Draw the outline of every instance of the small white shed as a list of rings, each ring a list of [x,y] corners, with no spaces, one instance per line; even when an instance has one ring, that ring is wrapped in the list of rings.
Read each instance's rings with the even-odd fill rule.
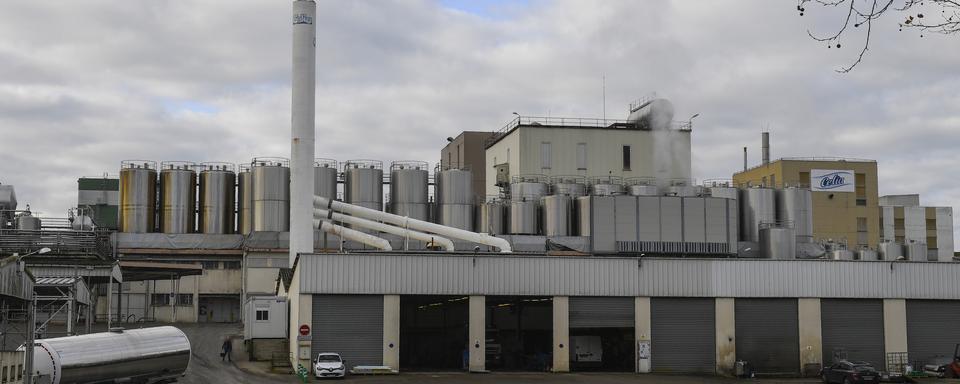
[[[288,305],[286,297],[274,296],[252,296],[247,298],[244,307],[245,314],[244,319],[244,336],[245,340],[257,339],[286,339],[288,336]]]

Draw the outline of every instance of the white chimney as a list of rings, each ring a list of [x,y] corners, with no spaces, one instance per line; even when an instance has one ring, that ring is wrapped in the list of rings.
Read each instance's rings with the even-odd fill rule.
[[[293,29],[292,62],[291,158],[290,204],[289,263],[291,268],[298,253],[310,253],[314,252],[313,239],[313,166],[315,138],[315,99],[316,27],[315,23],[316,3],[312,0],[293,0],[292,25]]]

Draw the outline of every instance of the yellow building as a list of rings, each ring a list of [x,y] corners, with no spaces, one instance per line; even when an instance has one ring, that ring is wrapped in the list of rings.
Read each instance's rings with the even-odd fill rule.
[[[880,239],[879,195],[878,190],[877,163],[873,160],[829,158],[784,158],[737,173],[733,175],[734,183],[742,187],[751,186],[765,186],[772,187],[795,186],[810,187],[813,191],[812,195],[813,215],[813,232],[815,240],[825,239],[846,240],[851,249],[867,246],[876,249]]]

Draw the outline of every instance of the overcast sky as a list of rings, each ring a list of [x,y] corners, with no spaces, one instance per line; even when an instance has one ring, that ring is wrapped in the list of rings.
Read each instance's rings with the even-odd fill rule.
[[[920,193],[924,205],[956,205],[960,200],[960,75],[960,38],[897,31],[897,15],[889,15],[874,25],[873,45],[861,66],[846,76],[833,71],[855,59],[863,35],[843,38],[840,50],[807,38],[807,28],[827,34],[842,21],[844,13],[811,5],[800,18],[794,0],[680,1],[341,1],[318,1],[317,74],[317,155],[337,159],[425,160],[435,164],[446,138],[465,130],[495,130],[511,119],[512,114],[599,117],[604,113],[602,79],[606,77],[606,117],[626,118],[628,102],[654,91],[674,101],[679,119],[700,113],[693,126],[693,169],[696,179],[727,178],[742,166],[742,146],[750,146],[752,164],[759,160],[760,129],[770,126],[773,156],[841,156],[879,160],[880,194]],[[16,185],[19,200],[48,215],[62,216],[76,201],[77,177],[118,173],[120,160],[131,159],[246,162],[253,156],[289,156],[291,8],[290,1],[63,1],[9,0],[0,5],[0,183]]]

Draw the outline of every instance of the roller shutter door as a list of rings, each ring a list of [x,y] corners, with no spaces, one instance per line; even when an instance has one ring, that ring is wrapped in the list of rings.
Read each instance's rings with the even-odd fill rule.
[[[944,300],[907,300],[906,304],[908,349],[909,358],[910,362],[928,362],[938,357],[945,357],[949,359],[953,355],[955,344],[960,343],[960,301]]]
[[[335,352],[340,354],[350,368],[359,365],[382,365],[383,349],[383,295],[313,295],[312,355],[314,359],[320,352]]]
[[[798,309],[796,299],[735,299],[735,339],[737,359],[749,362],[759,373],[796,375],[800,373],[799,344]]]
[[[652,368],[655,372],[672,373],[716,373],[715,308],[715,300],[711,298],[651,298],[651,358]]]
[[[822,353],[824,365],[831,364],[834,360],[834,351],[841,350],[845,351],[847,360],[854,361],[865,361],[873,364],[876,369],[885,370],[884,325],[883,304],[882,300],[822,299],[821,304],[821,311]]]
[[[635,327],[634,318],[634,307],[635,299],[631,297],[569,297],[569,328],[631,328]]]

